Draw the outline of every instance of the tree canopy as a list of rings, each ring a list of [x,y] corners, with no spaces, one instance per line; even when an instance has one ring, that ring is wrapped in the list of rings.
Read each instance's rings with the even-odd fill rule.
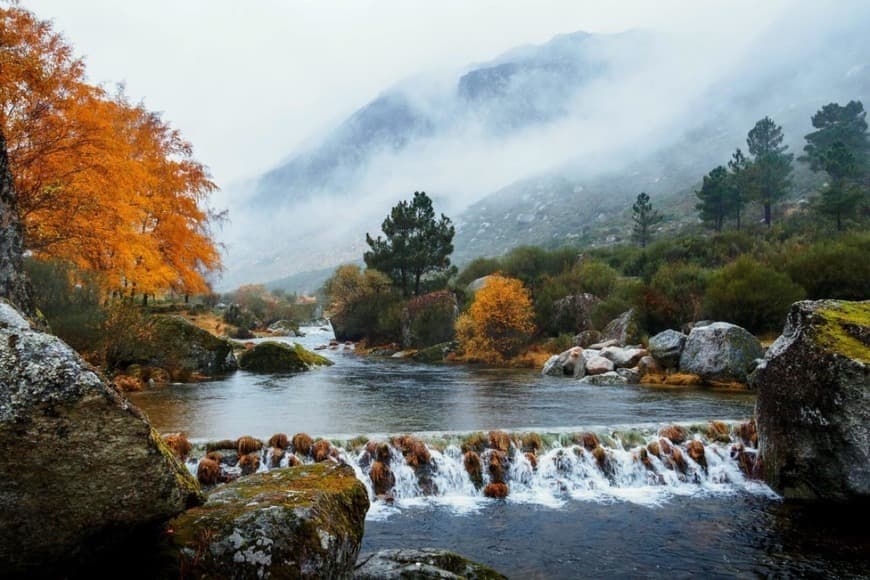
[[[74,56],[72,46],[45,21],[38,20],[31,12],[14,6],[0,9],[0,129],[5,133],[26,248],[38,258],[55,258],[69,261],[84,270],[99,272],[106,288],[147,294],[169,289],[191,294],[207,290],[206,273],[219,269],[222,263],[209,229],[216,216],[205,207],[209,194],[216,189],[205,167],[193,157],[192,146],[157,114],[127,100],[123,93],[111,94],[86,82],[84,61]]]
[[[442,213],[440,219],[436,218],[431,200],[425,192],[415,192],[412,200],[399,202],[391,211],[382,224],[383,237],[372,238],[367,232],[366,240],[371,250],[365,252],[364,259],[367,266],[385,273],[402,292],[404,296],[419,295],[424,276],[446,272],[451,268],[450,257],[453,251],[452,241],[456,231],[449,218]]]
[[[638,195],[636,200],[632,207],[633,230],[632,233],[633,239],[644,249],[649,242],[652,235],[652,227],[661,221],[662,217],[658,211],[653,208],[648,194],[643,192]]]
[[[764,222],[769,227],[772,222],[772,206],[783,198],[786,194],[790,185],[790,179],[793,155],[787,152],[788,146],[783,144],[784,137],[782,127],[776,124],[771,118],[767,116],[757,122],[755,126],[748,132],[747,141],[749,153],[754,157],[751,175],[749,182],[752,195],[754,199],[761,203],[764,209]]]

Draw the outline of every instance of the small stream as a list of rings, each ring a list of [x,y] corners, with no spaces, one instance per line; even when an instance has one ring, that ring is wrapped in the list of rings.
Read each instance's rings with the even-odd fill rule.
[[[544,377],[533,370],[496,370],[456,365],[422,365],[403,360],[365,358],[341,347],[321,352],[337,364],[296,375],[257,375],[240,371],[224,379],[189,385],[173,385],[130,394],[161,433],[183,431],[194,443],[250,435],[266,440],[274,433],[306,433],[331,440],[341,458],[352,466],[369,489],[372,505],[367,520],[363,551],[395,547],[440,547],[452,549],[518,578],[743,576],[792,575],[853,576],[867,574],[870,536],[836,515],[783,504],[771,490],[741,470],[737,426],[753,414],[754,394],[693,388],[610,387],[582,385],[573,380]],[[506,500],[487,499],[481,489],[492,479],[486,468],[477,486],[462,465],[470,434],[497,429],[510,432],[511,443],[504,454],[504,479],[511,489]],[[688,437],[680,446],[686,461],[676,467],[670,455],[643,453],[648,444],[659,441],[658,429],[673,422],[687,427]],[[389,446],[387,463],[396,482],[387,496],[376,495],[369,476],[374,455],[369,439]],[[429,459],[423,468],[409,464],[395,436],[408,433],[424,444]],[[329,342],[331,332],[312,327],[298,341],[308,348]],[[595,433],[605,454],[596,458],[581,442],[580,433]],[[726,420],[731,434],[714,439],[704,430],[711,420]],[[704,448],[703,466],[687,456],[688,441],[699,441]],[[521,438],[531,432],[541,441],[532,459]],[[199,445],[187,466],[194,472],[203,450]],[[482,463],[489,464],[494,450],[479,448]],[[263,449],[260,470],[268,469],[269,449]]]

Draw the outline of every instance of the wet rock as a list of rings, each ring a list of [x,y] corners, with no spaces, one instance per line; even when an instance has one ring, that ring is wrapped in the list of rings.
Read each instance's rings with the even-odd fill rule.
[[[630,344],[641,342],[641,329],[638,323],[636,314],[634,309],[632,308],[622,314],[607,325],[602,332],[602,338],[605,340],[614,340],[618,346],[623,346]]]
[[[429,579],[455,579],[464,578],[470,580],[496,580],[506,578],[490,568],[474,562],[454,553],[443,550],[422,548],[424,549],[392,549],[361,556],[354,572],[354,580]]]
[[[267,329],[272,335],[277,336],[297,337],[302,335],[297,324],[287,320],[278,320],[269,325]]]
[[[50,566],[58,561],[73,559],[108,542],[119,541],[137,529],[163,521],[202,501],[198,484],[148,422],[143,414],[96,374],[70,347],[56,337],[30,328],[24,317],[8,304],[0,303],[0,420],[0,514],[0,567],[5,575],[15,576],[34,566]],[[59,450],[69,450],[60,460]]]
[[[596,330],[586,330],[577,334],[574,339],[575,346],[586,348],[600,341],[601,337],[601,333]]]
[[[684,427],[677,425],[671,425],[660,429],[659,435],[667,439],[673,444],[678,445],[686,441],[688,434],[688,430]]]
[[[415,362],[430,364],[444,362],[450,354],[455,352],[457,347],[458,343],[454,341],[449,341],[419,350],[410,357]]]
[[[588,293],[567,296],[553,302],[553,316],[550,327],[568,332],[583,332],[593,329],[592,313],[595,307],[602,301],[597,297]]]
[[[698,375],[705,380],[733,380],[745,382],[754,365],[754,361],[763,355],[761,344],[757,338],[741,327],[726,322],[716,322],[706,326],[693,328],[689,335],[680,358],[679,368],[681,373]]]
[[[798,302],[792,306],[782,334],[769,349],[763,362],[752,375],[751,384],[758,392],[756,411],[759,447],[766,482],[788,499],[836,501],[866,501],[870,496],[870,301],[856,302],[827,300]]]
[[[574,377],[583,376],[584,372],[584,366],[583,349],[579,347],[573,347],[558,355],[551,356],[545,364],[541,374],[552,376],[572,376]]]
[[[482,289],[487,282],[491,276],[484,276],[474,280],[468,284],[466,288],[469,294],[473,295],[477,293],[481,289]]]
[[[591,451],[600,446],[600,441],[596,434],[591,432],[582,432],[584,433],[574,434],[573,440],[575,443],[580,444],[587,450]]]
[[[651,356],[644,356],[639,360],[637,367],[639,373],[641,377],[648,375],[653,375],[661,373],[663,369],[656,359]]]
[[[296,372],[305,371],[320,366],[330,366],[334,363],[330,360],[307,350],[299,344],[293,345],[275,341],[266,341],[255,345],[252,349],[246,351],[240,356],[239,365],[242,369],[255,372]]]
[[[197,472],[197,477],[199,482],[204,485],[216,485],[220,480],[221,471],[219,462],[209,458],[204,458],[198,463]]]
[[[610,372],[614,370],[614,365],[612,361],[599,355],[596,355],[591,357],[586,361],[585,368],[587,375],[596,375]]]
[[[463,465],[471,480],[475,487],[479,489],[483,485],[482,470],[482,464],[480,456],[475,451],[467,451],[463,456]]]
[[[392,489],[395,484],[395,476],[392,472],[387,464],[380,461],[374,461],[371,466],[369,475],[372,483],[374,493],[377,495],[382,495],[386,494]]]
[[[681,356],[687,339],[687,335],[674,330],[666,330],[650,338],[649,343],[649,352],[662,367],[674,369],[679,366]]]
[[[210,492],[206,504],[188,511],[169,523],[168,534],[185,578],[348,578],[352,574],[363,536],[364,521],[369,505],[367,492],[350,467],[333,464],[318,464],[274,470],[244,477]]]
[[[613,346],[602,349],[600,355],[612,361],[615,368],[630,368],[636,366],[642,357],[648,354],[646,350],[639,348],[625,348]]]
[[[593,375],[588,375],[579,381],[580,383],[601,386],[607,386],[624,385],[628,384],[627,379],[614,371],[610,371],[601,374]]]
[[[249,475],[258,471],[261,461],[258,453],[251,453],[249,454],[240,455],[238,465],[241,470],[242,475]]]
[[[688,441],[686,448],[688,456],[696,463],[706,470],[707,466],[705,451],[705,448],[702,442],[697,440]]]
[[[619,346],[617,339],[608,339],[610,340],[605,340],[592,344],[587,348],[591,350],[599,351],[605,348],[615,346]]]
[[[272,447],[269,452],[268,457],[269,461],[268,463],[270,468],[278,468],[285,455],[284,449],[277,447]]]
[[[635,368],[618,368],[616,371],[617,374],[625,380],[627,384],[639,384],[641,379],[641,375],[639,371]]]

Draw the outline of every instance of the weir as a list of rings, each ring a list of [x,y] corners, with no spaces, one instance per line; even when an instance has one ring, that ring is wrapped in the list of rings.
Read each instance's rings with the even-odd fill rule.
[[[379,519],[401,510],[427,505],[442,506],[457,512],[472,512],[503,494],[495,484],[505,484],[507,493],[504,501],[558,508],[570,500],[601,502],[623,501],[657,507],[678,496],[722,496],[740,492],[777,497],[758,477],[760,472],[752,423],[715,423],[622,428],[618,430],[523,432],[508,433],[503,431],[382,436],[329,440],[331,454],[326,460],[348,463],[366,486],[372,503],[369,519]],[[282,454],[265,444],[259,451],[259,471],[291,465],[297,460],[309,464],[316,459],[288,445],[279,462],[272,462],[273,454]],[[219,451],[222,476],[228,480],[243,473],[236,450]],[[214,450],[215,444],[196,444],[186,466],[195,474],[207,447]]]

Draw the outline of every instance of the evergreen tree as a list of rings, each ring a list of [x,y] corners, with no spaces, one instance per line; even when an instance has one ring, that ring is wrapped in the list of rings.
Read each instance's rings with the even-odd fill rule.
[[[421,280],[428,274],[443,273],[450,268],[450,255],[453,250],[452,240],[456,231],[449,218],[442,214],[440,219],[436,219],[431,199],[423,192],[415,192],[412,200],[399,202],[391,211],[382,224],[383,237],[379,236],[374,239],[367,233],[366,240],[371,249],[363,255],[367,266],[387,274],[402,291],[404,296],[420,293]]]
[[[823,213],[829,215],[835,219],[838,231],[843,229],[843,218],[854,212],[864,197],[863,193],[855,180],[859,173],[857,160],[846,145],[840,142],[835,142],[818,161],[820,168],[829,174],[831,181],[827,188],[822,191],[818,204],[818,209]]]
[[[809,162],[811,169],[818,171],[824,170],[825,160],[829,150],[837,143],[841,144],[854,156],[858,170],[866,170],[870,157],[870,138],[868,138],[868,125],[863,105],[860,101],[850,101],[847,105],[841,106],[836,103],[828,103],[811,117],[812,124],[817,130],[804,136],[807,143],[804,148],[805,154],[800,160]]]
[[[747,139],[748,150],[753,157],[753,171],[751,171],[750,189],[753,197],[763,205],[765,225],[770,226],[772,222],[772,206],[784,197],[790,184],[791,165],[793,157],[791,153],[786,153],[788,146],[783,144],[783,136],[782,127],[777,125],[770,117],[764,117],[749,131]]]
[[[704,176],[702,187],[695,195],[700,199],[696,205],[703,222],[717,231],[721,232],[726,218],[730,213],[732,186],[728,172],[724,166],[717,166],[708,175]]]
[[[634,225],[632,235],[633,239],[638,242],[641,248],[645,248],[651,239],[651,230],[653,226],[661,221],[662,217],[657,210],[653,209],[649,196],[644,191],[637,196],[636,201],[632,207]]]
[[[736,229],[741,230],[741,222],[742,212],[747,200],[748,196],[747,192],[750,186],[750,182],[752,166],[751,162],[746,158],[740,148],[737,148],[731,159],[728,163],[729,179],[730,212],[736,220]]]

